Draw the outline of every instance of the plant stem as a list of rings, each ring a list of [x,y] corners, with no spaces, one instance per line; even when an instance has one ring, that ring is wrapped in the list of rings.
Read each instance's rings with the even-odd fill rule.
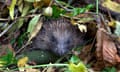
[[[59,66],[57,67],[64,66],[68,66],[68,64],[46,64],[42,65],[38,65],[25,67],[26,68],[36,68],[40,67],[53,66]]]
[[[37,68],[44,67],[55,66],[60,67],[64,66],[68,67],[68,64],[45,64],[41,65],[29,66],[23,67],[24,69],[29,68]],[[13,70],[18,70],[18,68],[17,68]]]
[[[99,0],[96,0],[96,13],[98,16],[99,11],[99,7],[98,9],[99,4]]]

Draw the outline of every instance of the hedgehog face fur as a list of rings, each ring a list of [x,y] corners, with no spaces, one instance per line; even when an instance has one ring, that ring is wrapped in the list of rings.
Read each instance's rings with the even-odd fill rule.
[[[82,44],[83,42],[83,35],[78,29],[73,26],[72,25],[67,19],[61,18],[60,19],[52,20],[54,19],[48,20],[43,22],[43,27],[38,34],[33,40],[32,46],[35,48],[39,48],[43,50],[47,50],[51,51],[57,55],[61,55],[60,56],[67,53],[69,51],[73,48],[77,46]]]

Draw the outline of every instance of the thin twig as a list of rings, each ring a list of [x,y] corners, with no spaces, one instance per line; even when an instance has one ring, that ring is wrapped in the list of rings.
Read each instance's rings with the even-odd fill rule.
[[[18,17],[14,19],[14,23],[13,21],[12,24],[9,25],[4,31],[0,33],[0,37],[2,37],[11,27],[15,24],[18,19],[22,18],[26,18],[33,17],[39,14],[33,14],[35,15],[30,15],[23,17]],[[6,20],[9,21],[11,19],[0,19],[4,21]]]
[[[53,0],[51,0],[49,4],[49,6],[50,8],[53,2]]]
[[[0,37],[2,37],[12,26],[16,23],[16,19],[13,23],[12,21],[12,25],[11,23],[4,31],[0,33]]]
[[[33,17],[41,14],[33,14],[31,15],[26,16],[22,17],[18,17],[13,19],[16,20],[17,20],[21,18],[28,18]],[[10,18],[4,19],[6,18],[0,18],[0,21],[10,21],[11,19]]]
[[[16,55],[21,52],[24,48],[30,44],[30,40],[29,43],[27,40],[27,43],[21,47],[18,51],[16,51],[15,55]]]
[[[9,18],[5,19],[6,18],[0,18],[0,21],[9,21]]]
[[[57,4],[65,10],[68,11],[70,11],[71,13],[72,9],[69,9],[64,6],[63,5],[58,2],[60,1],[54,0],[56,4]]]

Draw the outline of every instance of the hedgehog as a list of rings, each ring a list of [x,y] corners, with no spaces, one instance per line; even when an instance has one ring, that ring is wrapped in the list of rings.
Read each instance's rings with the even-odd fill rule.
[[[47,50],[55,54],[56,55],[61,56],[68,53],[70,51],[74,48],[76,47],[84,44],[84,36],[85,34],[81,32],[80,31],[77,27],[73,26],[69,20],[65,18],[60,18],[56,19],[48,19],[43,21],[43,25],[41,29],[37,35],[32,41],[32,48],[35,49]]]

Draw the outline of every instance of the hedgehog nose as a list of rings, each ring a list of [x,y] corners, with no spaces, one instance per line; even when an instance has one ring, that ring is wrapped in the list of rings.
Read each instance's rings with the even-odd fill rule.
[[[58,45],[59,50],[58,48],[59,51],[58,52],[60,56],[66,54],[68,50],[67,49],[65,45],[63,44],[62,44]]]

